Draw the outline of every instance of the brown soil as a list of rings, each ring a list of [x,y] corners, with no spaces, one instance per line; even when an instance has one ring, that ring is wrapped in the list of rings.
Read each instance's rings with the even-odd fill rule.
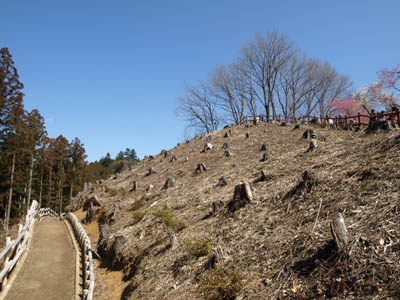
[[[217,264],[231,270],[238,270],[244,277],[244,286],[235,299],[400,299],[400,213],[399,191],[400,187],[400,138],[399,131],[366,135],[349,131],[314,128],[318,137],[318,150],[305,154],[309,141],[301,139],[303,131],[272,125],[262,124],[249,127],[235,126],[231,135],[225,139],[226,129],[189,141],[170,150],[177,158],[176,162],[160,154],[140,162],[130,170],[109,179],[85,193],[85,198],[96,194],[103,204],[89,228],[103,224],[110,224],[111,232],[107,240],[106,255],[96,268],[95,298],[103,300],[164,299],[207,299],[201,288],[203,278],[212,272],[208,264],[210,256],[197,258],[190,256],[184,245],[187,240],[193,237],[206,241],[214,248],[220,246],[226,254]],[[337,212],[342,212],[349,232],[349,255],[342,255],[336,248],[330,232],[330,223]],[[254,201],[230,214],[226,205],[233,197],[234,186],[244,181],[250,182]],[[173,227],[170,222],[163,222],[154,212],[172,210],[176,220],[186,220],[188,227],[176,233],[178,243],[172,248],[170,238]],[[115,201],[121,201],[122,212],[114,221],[110,217]],[[269,160],[260,163],[263,153],[260,149],[262,144],[269,144]],[[226,204],[220,212],[211,215],[212,202]],[[114,242],[119,235],[126,237],[126,244],[115,249]],[[163,189],[165,180],[170,177],[175,178],[175,187]],[[209,170],[200,174],[194,171],[199,163],[204,163]],[[222,146],[226,141],[233,156],[225,158]],[[218,187],[218,180],[224,175],[229,185]],[[206,142],[213,143],[213,149],[201,154]],[[138,191],[130,192],[133,181],[138,181]],[[262,169],[266,174],[266,181],[259,181]],[[98,228],[90,233],[97,241]],[[303,174],[307,169],[310,178],[305,180]],[[155,170],[154,174],[146,176],[150,168]],[[151,184],[153,188],[145,190]]]
[[[70,234],[64,222],[60,221],[55,218],[45,218],[35,224],[32,243],[27,257],[6,298],[9,300],[24,300],[29,299],[52,300],[73,300],[75,293],[75,250],[71,240]]]

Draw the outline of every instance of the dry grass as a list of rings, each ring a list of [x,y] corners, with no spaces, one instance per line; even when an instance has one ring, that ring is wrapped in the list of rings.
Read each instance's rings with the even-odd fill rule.
[[[250,128],[235,126],[231,137],[223,138],[227,129],[210,134],[213,150],[200,154],[207,137],[194,139],[170,150],[179,159],[173,162],[161,155],[155,155],[154,159],[140,162],[132,169],[104,182],[105,186],[117,191],[129,189],[135,179],[139,184],[139,191],[128,193],[103,193],[98,188],[93,192],[101,198],[103,215],[108,215],[116,200],[121,200],[122,210],[118,219],[111,224],[111,238],[123,234],[128,240],[123,250],[126,260],[122,282],[114,281],[119,296],[105,298],[107,287],[103,284],[96,285],[96,299],[204,299],[205,294],[199,291],[201,279],[222,268],[229,270],[239,269],[246,280],[243,288],[235,290],[238,299],[399,299],[400,223],[399,211],[400,165],[400,138],[398,131],[368,135],[346,131],[316,129],[318,137],[324,136],[326,140],[320,139],[318,151],[305,153],[309,142],[301,139],[303,131],[292,131],[292,127],[261,124]],[[232,199],[234,186],[243,180],[250,182],[253,194],[253,202],[230,215],[224,209],[216,215],[209,214],[213,201],[226,202]],[[349,255],[343,255],[337,251],[330,234],[330,221],[338,211],[343,213],[350,237]],[[213,266],[209,256],[188,255],[184,242],[194,237],[224,249],[224,257]],[[270,160],[261,164],[262,153],[259,148],[265,143],[269,145]],[[161,190],[167,177],[175,178],[176,186],[167,190]],[[194,171],[202,161],[209,171],[193,176]],[[186,226],[177,231],[171,220],[187,220]],[[302,175],[307,169],[312,176],[313,181],[302,184]],[[170,246],[170,233],[176,231],[178,243],[175,248]],[[233,157],[224,157],[222,146],[227,141]],[[96,272],[103,281],[111,275],[99,267]],[[230,183],[222,187],[216,186],[221,175]],[[257,181],[263,169],[269,176],[268,181]],[[138,222],[132,221],[132,214],[142,216]],[[151,166],[157,173],[145,176]],[[111,222],[104,216],[99,222]],[[250,138],[245,138],[246,131],[250,131]],[[150,183],[154,188],[145,192]]]

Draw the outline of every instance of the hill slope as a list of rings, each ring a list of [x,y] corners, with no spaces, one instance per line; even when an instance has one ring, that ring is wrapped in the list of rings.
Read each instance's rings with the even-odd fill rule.
[[[102,261],[97,268],[96,299],[235,299],[272,299],[399,299],[400,295],[400,219],[399,215],[400,205],[398,192],[400,187],[400,136],[397,131],[367,135],[350,131],[314,128],[318,137],[319,148],[315,152],[305,153],[310,141],[301,139],[304,127],[301,131],[275,125],[261,124],[247,128],[243,125],[218,131],[204,137],[198,137],[169,151],[138,163],[131,169],[84,192],[81,199],[97,194],[103,205],[96,213],[96,221],[87,228],[102,257]],[[349,234],[349,243],[347,255],[338,251],[330,233],[330,222],[338,212],[342,212]],[[232,213],[225,204],[232,200],[235,186],[243,181],[249,182],[253,197],[250,203]],[[260,150],[262,144],[269,145],[269,160],[260,162],[264,152]],[[175,187],[162,189],[167,178],[174,178]],[[199,163],[204,163],[209,171],[195,172]],[[206,142],[213,144],[212,150],[201,153]],[[222,175],[229,183],[224,186],[217,185]],[[133,181],[137,181],[138,189],[130,192]],[[267,175],[264,181],[259,181],[261,170]],[[230,150],[232,157],[223,156],[226,150]],[[212,249],[218,249],[216,257],[212,255]],[[146,175],[151,167],[155,174]],[[228,149],[221,149],[224,143],[228,143]],[[171,161],[174,154],[178,160]]]

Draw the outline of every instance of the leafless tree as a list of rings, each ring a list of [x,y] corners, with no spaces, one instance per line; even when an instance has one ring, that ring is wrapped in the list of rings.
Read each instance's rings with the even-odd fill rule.
[[[269,32],[264,36],[258,34],[255,39],[242,49],[241,62],[245,67],[246,74],[253,84],[256,98],[261,102],[265,110],[265,114],[269,117],[271,110],[274,116],[276,115],[276,111],[274,99],[274,92],[279,72],[287,63],[289,59],[293,54],[293,47],[292,45],[285,36],[276,31]]]
[[[187,121],[187,128],[193,130],[195,134],[210,133],[218,129],[221,118],[218,109],[217,100],[210,92],[210,88],[206,83],[201,83],[196,86],[187,86],[185,89],[185,95],[178,98],[178,105],[175,111],[176,115]]]
[[[221,65],[215,68],[212,72],[210,78],[210,83],[215,97],[217,98],[222,109],[226,114],[229,120],[234,122],[236,124],[240,124],[244,118],[246,109],[246,105],[251,97],[249,93],[248,82],[247,78],[241,70],[239,64],[232,64],[228,66]]]

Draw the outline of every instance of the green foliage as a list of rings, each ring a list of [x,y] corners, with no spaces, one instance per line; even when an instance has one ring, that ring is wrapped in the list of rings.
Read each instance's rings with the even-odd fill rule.
[[[212,248],[208,241],[204,241],[200,239],[196,238],[189,238],[189,239],[185,241],[184,247],[189,254],[197,258],[204,256],[206,256],[211,253],[212,249]]]
[[[118,193],[116,189],[106,186],[104,186],[105,190],[105,192],[110,194],[112,196],[116,196]]]
[[[174,215],[173,211],[170,209],[158,209],[160,210],[155,210],[151,211],[151,214],[161,219],[161,222],[174,231],[177,232],[182,230],[188,226],[187,221],[185,220],[175,218]]]
[[[244,285],[244,277],[237,269],[231,270],[222,266],[217,266],[216,268],[207,273],[201,278],[200,285],[200,290],[205,296],[207,300],[235,300],[239,292],[243,289]]]
[[[139,223],[147,213],[147,211],[145,210],[137,209],[139,210],[134,210],[132,213],[132,217],[133,223],[132,225]]]

